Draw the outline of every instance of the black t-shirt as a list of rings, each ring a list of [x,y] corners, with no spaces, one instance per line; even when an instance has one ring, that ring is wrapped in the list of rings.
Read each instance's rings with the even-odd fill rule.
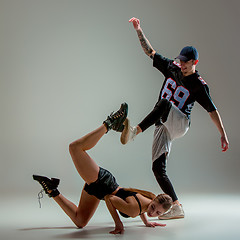
[[[210,112],[216,110],[216,108],[212,100],[210,95],[209,88],[206,83],[198,73],[198,71],[188,76],[184,77],[181,71],[180,65],[174,61],[164,57],[157,53],[155,53],[153,61],[153,66],[157,68],[158,70],[162,72],[165,77],[160,93],[158,100],[165,98],[169,100],[185,114],[189,118],[195,101],[197,101],[206,111]]]

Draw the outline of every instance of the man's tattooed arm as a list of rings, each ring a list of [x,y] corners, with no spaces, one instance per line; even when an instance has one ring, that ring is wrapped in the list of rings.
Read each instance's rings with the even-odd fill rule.
[[[147,55],[151,58],[153,58],[153,57],[156,52],[152,47],[150,43],[146,37],[145,36],[142,30],[140,28],[138,31],[137,29],[137,34],[140,41],[142,47],[146,55]]]

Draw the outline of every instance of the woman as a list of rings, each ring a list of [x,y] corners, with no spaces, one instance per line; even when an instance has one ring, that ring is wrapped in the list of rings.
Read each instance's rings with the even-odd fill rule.
[[[170,208],[173,200],[166,194],[161,194],[156,197],[153,193],[148,192],[135,189],[128,189],[120,188],[112,174],[108,171],[98,166],[94,160],[85,152],[94,147],[102,137],[106,133],[111,129],[118,131],[122,131],[124,127],[122,127],[127,115],[128,107],[125,102],[118,111],[110,115],[103,123],[100,127],[81,138],[70,144],[69,148],[72,159],[78,172],[85,182],[78,207],[63,196],[57,189],[60,180],[55,178],[50,179],[43,176],[33,175],[33,179],[39,182],[47,194],[55,200],[63,210],[71,219],[77,227],[82,228],[87,225],[96,210],[101,199],[104,199],[109,211],[112,216],[115,223],[115,229],[109,233],[116,234],[120,234],[124,232],[124,228],[117,212],[117,209],[123,217],[135,217],[139,215],[146,226],[150,227],[161,226],[165,226],[165,224],[160,224],[148,221],[145,214],[145,211],[149,217],[155,217],[162,214]]]

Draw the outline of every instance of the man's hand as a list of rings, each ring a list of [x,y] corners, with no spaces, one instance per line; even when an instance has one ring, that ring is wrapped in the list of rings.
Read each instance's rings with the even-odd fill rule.
[[[225,131],[220,115],[218,111],[217,110],[213,110],[215,111],[209,112],[209,114],[212,120],[216,126],[221,136],[221,144],[222,152],[226,152],[227,151],[229,147],[229,143],[226,132]]]
[[[132,22],[135,30],[140,30],[140,20],[134,17],[130,19],[129,22]]]
[[[138,37],[140,41],[140,43],[146,55],[147,55],[151,58],[153,59],[154,56],[156,52],[152,47],[150,43],[146,37],[145,36],[140,26],[140,20],[134,17],[130,19],[129,22],[132,22],[135,30],[136,30]]]

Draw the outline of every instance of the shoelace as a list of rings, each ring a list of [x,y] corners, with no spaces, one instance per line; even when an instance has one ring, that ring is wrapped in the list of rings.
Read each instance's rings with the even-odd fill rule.
[[[116,119],[122,116],[124,113],[123,111],[118,112],[120,111],[116,112],[115,115],[113,111],[110,115],[112,117],[114,118],[112,119]]]
[[[43,188],[46,193],[50,190],[47,185],[44,181],[41,181],[40,185],[41,184]]]
[[[44,190],[42,189],[38,194],[38,200],[40,209],[41,207],[41,199],[43,198],[43,194]]]

